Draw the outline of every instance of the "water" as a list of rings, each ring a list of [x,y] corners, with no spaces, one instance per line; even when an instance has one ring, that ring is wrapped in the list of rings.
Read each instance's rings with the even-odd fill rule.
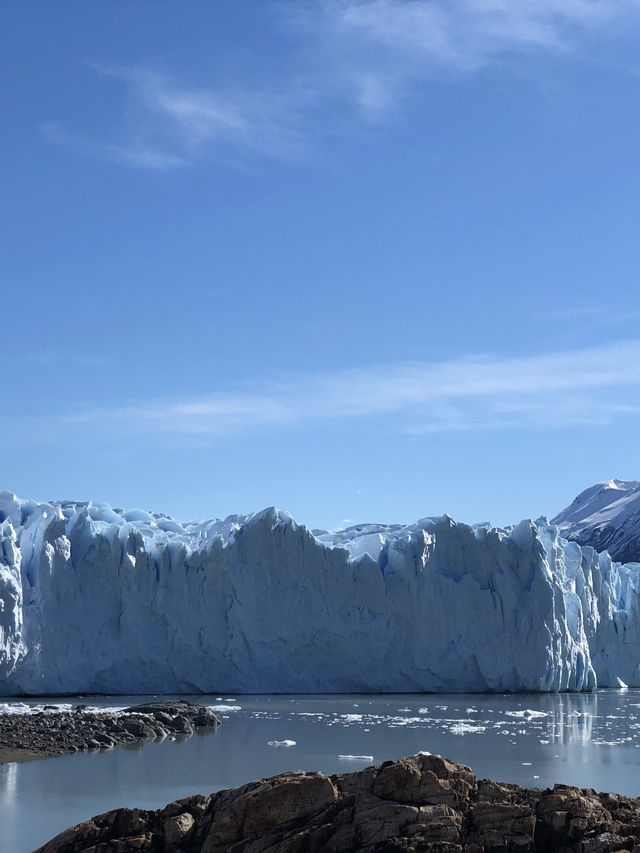
[[[640,796],[640,689],[574,695],[442,695],[254,696],[190,698],[226,708],[218,731],[203,730],[187,740],[121,747],[109,752],[88,753],[0,766],[0,849],[5,853],[27,853],[73,823],[124,805],[155,809],[188,794],[210,792],[290,769],[320,769],[326,772],[349,771],[366,766],[370,761],[339,758],[343,755],[372,756],[375,763],[424,750],[469,764],[478,776],[542,787],[562,782]],[[118,706],[143,701],[148,697],[118,697]],[[269,741],[295,740],[293,748],[269,746]],[[97,705],[115,705],[114,699],[82,699]]]

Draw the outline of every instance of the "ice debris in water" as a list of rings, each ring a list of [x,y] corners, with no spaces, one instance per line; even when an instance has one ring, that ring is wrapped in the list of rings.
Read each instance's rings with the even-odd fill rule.
[[[539,718],[543,718],[548,716],[547,712],[538,711],[530,709],[523,710],[509,710],[505,711],[505,715],[516,718],[530,719]]]
[[[472,724],[464,722],[457,722],[450,726],[449,730],[452,734],[459,735],[463,735],[469,733],[482,733],[486,731],[486,727],[481,725]]]

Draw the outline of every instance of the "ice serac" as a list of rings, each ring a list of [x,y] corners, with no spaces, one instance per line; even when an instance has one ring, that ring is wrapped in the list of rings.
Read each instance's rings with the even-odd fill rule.
[[[607,555],[565,540],[547,520],[524,521],[508,529],[460,524],[447,516],[423,519],[412,525],[361,525],[335,533],[309,530],[275,507],[253,515],[184,523],[162,514],[89,503],[24,501],[7,492],[0,494],[0,694],[64,693],[482,691],[557,691],[640,684],[639,564],[618,565]]]
[[[623,562],[640,561],[640,482],[614,479],[596,484],[582,492],[569,507],[557,515],[552,521],[559,526],[562,535],[583,545],[590,545],[598,551],[608,550],[613,559]]]

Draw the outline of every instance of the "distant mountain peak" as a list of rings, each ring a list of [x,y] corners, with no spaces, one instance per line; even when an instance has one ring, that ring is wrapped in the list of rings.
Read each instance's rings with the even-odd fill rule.
[[[589,545],[600,551],[608,550],[614,559],[621,562],[640,562],[640,481],[612,479],[597,483],[581,492],[568,507],[557,515],[552,521],[566,538],[576,541],[582,545]]]

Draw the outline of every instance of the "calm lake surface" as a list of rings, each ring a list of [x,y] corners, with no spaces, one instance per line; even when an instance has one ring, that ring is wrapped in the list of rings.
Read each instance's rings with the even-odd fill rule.
[[[215,733],[205,730],[183,741],[172,741],[0,766],[0,849],[9,853],[27,853],[70,825],[121,805],[155,809],[186,795],[210,792],[290,769],[318,769],[331,772],[356,770],[373,763],[426,751],[468,764],[478,775],[540,788],[563,782],[640,796],[640,690],[625,690],[576,695],[391,695],[187,697],[220,708],[223,723]],[[55,699],[111,707],[146,701],[147,697]],[[295,746],[270,746],[274,741],[295,741]]]

